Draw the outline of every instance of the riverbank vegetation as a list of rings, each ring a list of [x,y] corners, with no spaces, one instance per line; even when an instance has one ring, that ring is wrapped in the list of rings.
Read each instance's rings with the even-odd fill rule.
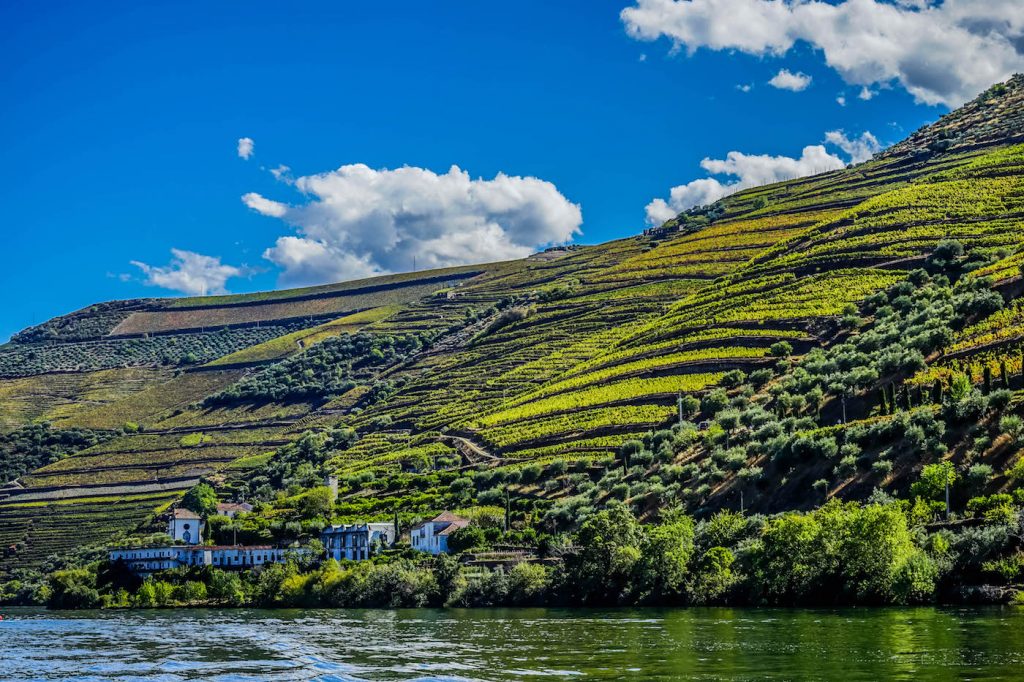
[[[55,570],[43,579],[26,575],[3,586],[0,594],[6,603],[43,602],[53,608],[143,608],[200,605],[279,607],[329,607],[685,605],[730,604],[763,605],[871,605],[1006,600],[1024,574],[1020,512],[985,515],[975,523],[932,523],[932,508],[921,500],[911,503],[880,495],[866,504],[831,502],[811,512],[748,516],[726,511],[699,522],[677,511],[668,511],[655,523],[641,524],[624,503],[616,503],[588,518],[572,536],[543,538],[537,558],[490,569],[447,555],[430,558],[407,549],[388,550],[367,562],[320,561],[297,553],[286,562],[247,572],[230,572],[208,567],[168,570],[143,581],[119,565],[101,561]],[[471,545],[461,559],[470,560],[499,535],[475,529],[462,539]]]

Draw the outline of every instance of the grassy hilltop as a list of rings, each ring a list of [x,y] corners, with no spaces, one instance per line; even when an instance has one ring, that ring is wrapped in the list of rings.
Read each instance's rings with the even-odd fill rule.
[[[756,513],[814,509],[828,499],[865,500],[881,493],[922,501],[931,522],[943,504],[934,476],[954,471],[953,504],[959,516],[994,517],[1023,501],[1013,495],[1022,478],[1024,367],[1024,228],[1024,78],[1015,77],[865,163],[825,174],[751,189],[681,215],[647,234],[598,245],[551,250],[523,260],[398,275],[299,290],[201,298],[132,300],[98,304],[23,331],[0,349],[0,569],[40,566],[49,555],[157,529],[155,517],[201,480],[212,481],[221,497],[263,502],[245,530],[246,541],[287,541],[309,536],[324,520],[418,519],[448,508],[479,515],[508,513],[521,538],[570,532],[594,510],[624,500],[642,520],[656,520],[664,507],[681,505],[698,517],[741,506]],[[338,503],[323,507],[320,486],[328,474],[340,479]]]

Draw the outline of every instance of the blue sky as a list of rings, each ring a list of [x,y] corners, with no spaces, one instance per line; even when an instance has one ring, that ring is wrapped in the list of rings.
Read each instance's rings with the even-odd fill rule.
[[[0,151],[0,204],[4,209],[4,266],[0,271],[0,339],[30,324],[102,300],[221,290],[240,292],[411,268],[411,254],[422,253],[419,266],[519,254],[551,241],[598,242],[639,232],[649,221],[735,181],[759,182],[756,170],[777,173],[778,160],[757,164],[759,154],[800,159],[805,147],[833,140],[894,142],[1016,65],[1012,39],[1020,27],[1009,17],[969,54],[986,58],[992,69],[952,75],[952,84],[899,72],[906,59],[862,65],[795,14],[775,17],[769,35],[737,35],[737,13],[764,11],[763,0],[674,2],[670,0],[467,2],[5,3],[0,10]],[[858,0],[907,17],[960,30],[942,7],[913,8]],[[740,176],[717,175],[717,187],[686,185],[717,170],[732,170]],[[845,162],[857,148],[832,145],[823,152]],[[240,137],[254,141],[248,160],[238,154]],[[811,3],[842,11],[847,2]]]

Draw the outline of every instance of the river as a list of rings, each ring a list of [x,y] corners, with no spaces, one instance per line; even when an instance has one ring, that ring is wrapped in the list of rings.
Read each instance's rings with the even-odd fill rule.
[[[971,609],[854,609],[844,610],[664,609],[584,610],[536,609],[351,611],[343,610],[206,610],[55,612],[33,609],[7,609],[0,625],[0,677],[4,680],[400,680],[532,680],[536,679],[731,680],[973,680],[1024,679],[1024,607]]]

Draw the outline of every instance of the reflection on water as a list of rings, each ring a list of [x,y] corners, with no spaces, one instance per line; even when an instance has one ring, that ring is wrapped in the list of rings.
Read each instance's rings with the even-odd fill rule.
[[[724,680],[781,679],[853,680],[969,680],[1024,679],[1024,609],[858,609],[831,611],[722,609],[660,610],[563,610],[551,609],[358,611],[336,610],[278,611],[200,610],[52,613],[39,610],[9,610],[0,624],[0,677],[5,680],[496,680],[547,679]]]

